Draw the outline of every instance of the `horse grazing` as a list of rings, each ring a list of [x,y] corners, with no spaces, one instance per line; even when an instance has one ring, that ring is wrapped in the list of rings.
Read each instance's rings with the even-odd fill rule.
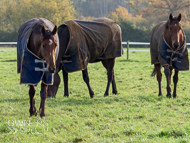
[[[88,21],[73,21],[73,20],[65,22],[64,24],[60,25],[58,29],[58,33],[60,41],[60,49],[58,58],[57,62],[57,66],[59,66],[61,60],[62,65],[61,67],[63,75],[64,83],[64,96],[69,97],[68,86],[68,73],[77,71],[82,70],[83,79],[87,85],[89,92],[91,98],[93,98],[94,94],[89,82],[89,78],[87,68],[88,63],[93,63],[101,61],[103,65],[107,71],[107,79],[108,77],[107,87],[104,96],[109,96],[109,91],[110,83],[112,83],[112,93],[117,95],[117,90],[115,81],[114,70],[115,58],[122,56],[123,52],[121,41],[122,43],[121,34],[121,30],[120,26],[113,21],[109,19],[105,18],[101,18]],[[49,96],[55,96],[60,82],[60,78],[58,74],[54,74],[55,78],[54,85],[48,87],[48,93],[52,95]]]
[[[28,84],[30,88],[29,87],[30,106],[29,113],[30,111],[30,116],[35,115],[37,114],[37,110],[35,106],[35,102],[34,98],[35,92],[35,85],[37,85],[42,79],[41,85],[41,89],[40,94],[41,98],[41,102],[39,110],[40,116],[43,117],[45,116],[45,101],[47,96],[47,92],[48,86],[49,85],[53,84],[53,77],[54,79],[53,73],[55,72],[56,68],[56,60],[58,53],[58,42],[57,27],[52,24],[51,22],[46,19],[40,18],[35,18],[25,22],[19,29],[19,33],[17,45],[17,72],[20,73],[20,83],[23,84]]]
[[[182,29],[180,21],[181,21],[181,14],[178,15],[178,17],[173,17],[170,13],[168,21],[164,21],[159,23],[153,28],[151,38],[150,44],[151,64],[154,64],[154,69],[152,75],[153,77],[156,73],[157,75],[157,79],[159,87],[159,94],[157,95],[162,96],[161,85],[162,76],[161,71],[161,66],[164,67],[164,72],[166,77],[167,83],[167,88],[166,86],[167,91],[167,95],[166,96],[170,98],[172,97],[171,92],[171,78],[173,69],[175,69],[175,73],[173,77],[174,88],[173,93],[173,98],[177,97],[176,91],[178,79],[178,75],[179,71],[185,70],[189,70],[188,49],[187,51],[186,42],[186,38],[184,33]]]

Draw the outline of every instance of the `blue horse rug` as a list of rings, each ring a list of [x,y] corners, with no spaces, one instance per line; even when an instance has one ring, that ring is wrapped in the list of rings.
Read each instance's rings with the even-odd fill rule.
[[[27,44],[29,40],[30,36],[32,32],[32,27],[37,23],[40,21],[43,21],[45,25],[46,29],[52,31],[54,27],[54,26],[49,20],[42,18],[34,18],[24,23],[19,30],[19,34],[17,44],[17,73],[20,73],[20,84],[24,84],[35,85],[39,83],[42,80],[43,83],[48,85],[52,85],[54,81],[54,74],[53,74],[43,70],[47,68],[47,64],[45,62],[45,60],[38,57],[27,48]],[[56,57],[55,56],[56,60],[58,55],[59,49],[59,39],[57,34],[56,33],[57,46]]]
[[[177,70],[181,71],[185,70],[189,70],[189,66],[188,53],[186,45],[186,43],[184,43],[184,45],[180,48],[176,50],[173,50],[166,42],[164,38],[163,39],[159,50],[160,54],[160,61],[162,66],[164,65],[168,65],[172,67]]]

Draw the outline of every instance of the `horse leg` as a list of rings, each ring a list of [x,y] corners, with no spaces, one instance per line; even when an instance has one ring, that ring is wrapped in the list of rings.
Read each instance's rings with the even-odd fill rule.
[[[167,83],[167,88],[166,86],[167,91],[167,95],[166,96],[170,98],[171,98],[171,92],[170,79],[170,70],[168,66],[166,64],[164,67],[164,72],[166,77]]]
[[[90,97],[93,98],[94,97],[94,93],[89,83],[89,78],[87,68],[84,70],[82,70],[83,78],[83,79],[87,85],[87,86],[89,90]]]
[[[60,84],[60,80],[61,80],[59,75],[60,74],[56,73],[54,75],[54,81],[53,85],[48,85],[48,91],[47,89],[48,94],[47,98],[48,97],[56,98],[56,94],[58,90]]]
[[[108,79],[107,86],[104,96],[108,96],[109,94],[110,81],[111,83],[113,79],[113,75],[114,73],[113,69],[115,62],[115,58],[112,59],[108,59],[102,60],[103,67],[104,66],[107,70],[107,75]]]
[[[41,98],[41,102],[39,111],[40,115],[41,118],[45,116],[45,103],[47,96],[47,91],[48,85],[45,85],[42,81],[41,85],[41,89],[40,94]]]
[[[30,85],[29,93],[30,101],[30,106],[29,113],[30,111],[30,116],[37,115],[37,111],[35,105],[34,94],[35,96],[35,90],[34,85]]]
[[[178,97],[177,96],[176,91],[178,79],[178,75],[179,71],[177,70],[175,70],[175,73],[173,77],[174,86],[173,97],[174,98]]]
[[[65,97],[69,97],[68,88],[68,74],[64,69],[63,67],[62,69],[63,76],[64,84],[64,95]]]
[[[161,86],[162,76],[161,70],[161,66],[162,65],[158,64],[153,65],[155,66],[155,68],[157,75],[157,79],[159,88],[159,92],[158,96],[162,96]]]
[[[113,72],[112,83],[112,92],[113,94],[117,94],[117,91],[115,79],[114,69],[113,68]]]
[[[170,69],[169,82],[170,88],[171,86],[171,78],[173,71],[173,69],[170,65],[169,69]]]

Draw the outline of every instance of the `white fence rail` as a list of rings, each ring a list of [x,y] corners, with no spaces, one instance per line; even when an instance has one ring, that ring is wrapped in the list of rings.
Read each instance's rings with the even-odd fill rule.
[[[129,42],[129,45],[150,45],[150,43],[148,42]],[[127,45],[127,42],[122,42],[122,45]],[[188,45],[189,47],[190,43],[186,43],[187,47]]]
[[[129,42],[129,45],[150,45],[150,43],[148,42]],[[122,42],[122,45],[127,45],[128,42]]]
[[[129,45],[150,45],[150,43],[148,42],[129,42]],[[18,43],[16,42],[0,42],[0,45],[15,45]],[[127,45],[128,42],[122,42],[122,45]],[[185,43],[189,46],[190,44],[190,43]]]
[[[0,42],[0,45],[14,45],[15,44],[16,46],[17,42]]]
[[[129,45],[150,45],[150,43],[146,42],[129,42]],[[18,43],[16,42],[0,42],[0,45],[15,45]],[[127,42],[122,42],[122,45],[127,45]]]

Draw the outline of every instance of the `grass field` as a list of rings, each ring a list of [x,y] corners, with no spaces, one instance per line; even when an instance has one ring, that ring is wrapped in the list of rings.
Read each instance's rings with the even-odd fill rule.
[[[69,88],[70,98],[63,98],[64,89],[62,81],[56,99],[48,98],[46,101],[45,111],[46,117],[41,120],[40,116],[29,117],[29,104],[28,85],[19,85],[19,75],[16,71],[16,49],[5,51],[0,48],[0,142],[61,142],[65,143],[69,142],[106,143],[114,142],[116,143],[120,142],[124,143],[129,142],[168,142],[172,142],[181,143],[190,142],[190,103],[190,87],[190,71],[179,72],[179,80],[177,90],[177,99],[170,99],[166,98],[166,82],[164,73],[163,74],[162,85],[163,97],[158,97],[158,86],[156,78],[150,76],[154,66],[150,64],[150,52],[129,52],[129,60],[126,60],[126,52],[121,58],[117,58],[115,66],[115,73],[118,95],[112,95],[110,87],[110,96],[106,97],[103,96],[106,88],[107,80],[106,72],[101,63],[89,64],[88,68],[91,86],[94,91],[95,95],[93,99],[90,98],[86,84],[82,81],[82,72],[77,72],[69,74]],[[36,107],[39,108],[40,102],[40,83],[36,88]],[[173,82],[172,87],[173,90]]]

